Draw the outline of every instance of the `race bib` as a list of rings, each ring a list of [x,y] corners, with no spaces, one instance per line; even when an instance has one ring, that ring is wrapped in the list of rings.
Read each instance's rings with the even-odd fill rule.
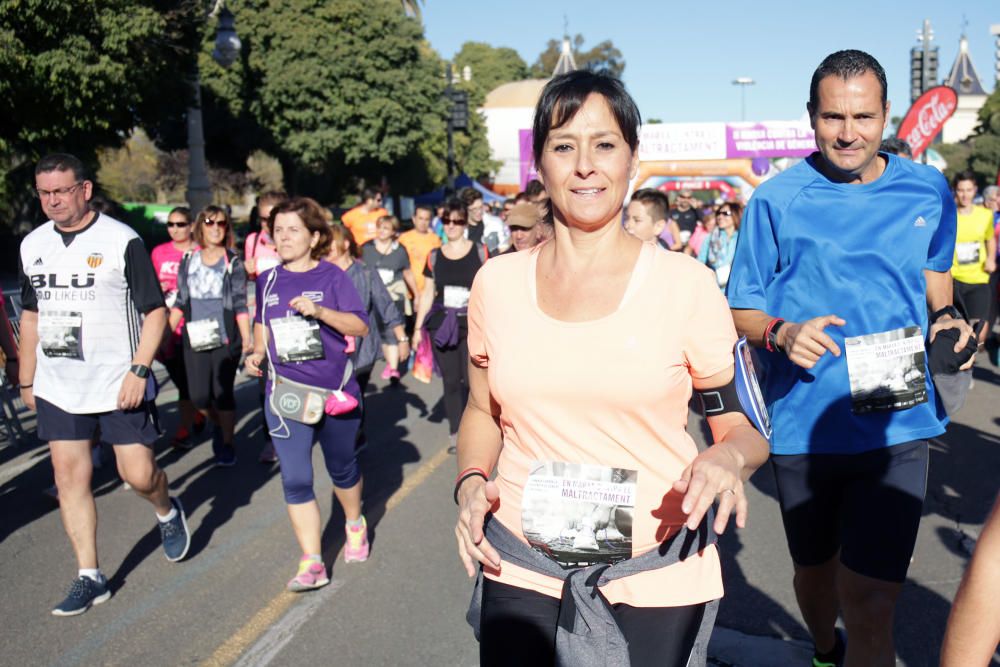
[[[632,530],[638,471],[596,465],[559,462],[534,462],[529,474],[522,498],[522,531],[532,547],[564,568],[584,567],[597,563],[614,563],[630,558],[632,553]]]
[[[980,251],[981,243],[977,241],[973,242],[956,243],[955,249],[956,259],[959,265],[978,264],[980,260]]]
[[[466,287],[445,285],[443,291],[443,305],[447,308],[465,308],[469,301],[470,290]]]
[[[850,383],[852,413],[863,414],[876,411],[889,411],[906,409],[927,401],[926,378],[926,358],[924,338],[919,325],[879,333],[845,338],[845,344],[849,379]]]
[[[317,320],[296,315],[281,318],[271,319],[269,325],[274,339],[276,352],[279,362],[284,363],[307,361],[324,358],[323,344],[320,335],[320,325]]]
[[[395,271],[391,269],[387,269],[379,268],[377,270],[380,277],[382,281],[385,285],[388,285],[394,281]]]
[[[724,287],[727,285],[731,270],[731,265],[725,265],[715,269],[715,272],[717,283],[720,287]]]
[[[41,348],[46,357],[56,357],[82,360],[82,312],[56,311],[40,313],[38,328],[39,339]]]
[[[194,351],[203,352],[217,349],[223,345],[223,341],[218,320],[214,319],[204,319],[187,322],[186,329],[191,346]]]

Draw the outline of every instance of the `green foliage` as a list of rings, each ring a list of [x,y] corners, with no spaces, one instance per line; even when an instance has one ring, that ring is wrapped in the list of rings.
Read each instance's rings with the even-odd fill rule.
[[[605,40],[587,50],[583,50],[584,40],[583,35],[577,34],[571,41],[571,50],[576,64],[578,68],[611,75],[620,78],[625,68],[625,63],[622,52],[612,44],[612,40]],[[531,67],[531,72],[534,77],[541,78],[546,78],[550,77],[562,50],[562,40],[549,40],[546,48]]]
[[[996,184],[1000,170],[1000,86],[985,101],[978,114],[979,123],[974,134],[961,142],[948,146],[941,146],[941,153],[949,163],[944,175],[950,179],[956,172],[968,169],[975,172],[979,185]]]
[[[467,65],[471,71],[471,81],[461,80],[457,85],[470,93],[470,103],[474,106],[481,106],[487,94],[501,84],[530,78],[529,68],[516,51],[508,47],[496,47],[480,42],[465,42],[454,58],[455,73],[460,75]]]

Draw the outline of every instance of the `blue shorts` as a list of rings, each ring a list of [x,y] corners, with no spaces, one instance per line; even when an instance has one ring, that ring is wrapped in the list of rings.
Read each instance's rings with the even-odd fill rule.
[[[840,562],[854,572],[876,579],[899,583],[904,582],[914,548],[927,486],[928,462],[928,443],[918,440],[889,447],[853,454],[820,454],[772,455],[770,461],[775,474],[783,522],[792,560],[799,566],[817,566],[840,554]]]
[[[140,444],[152,447],[159,437],[160,433],[154,404],[147,402],[135,409],[85,414],[70,413],[43,399],[36,397],[37,429],[39,438],[44,441],[79,440],[93,440],[99,426],[101,440],[113,445],[123,445]]]

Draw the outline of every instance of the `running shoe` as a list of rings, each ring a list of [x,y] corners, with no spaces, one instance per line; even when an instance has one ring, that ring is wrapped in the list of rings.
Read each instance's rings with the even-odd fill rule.
[[[844,663],[844,659],[846,650],[846,639],[842,630],[836,627],[835,632],[835,645],[829,652],[825,653],[814,652],[812,663],[812,667],[842,667]]]
[[[258,462],[262,464],[272,464],[278,462],[278,458],[272,441],[267,440],[258,458]]]
[[[289,581],[286,587],[289,592],[303,592],[320,588],[330,583],[325,566],[321,561],[303,557],[300,561],[297,575]]]
[[[369,545],[367,531],[367,524],[363,515],[361,519],[362,523],[361,526],[353,527],[345,524],[346,542],[344,552],[344,558],[345,562],[362,562],[366,561],[369,555]]]
[[[177,449],[186,451],[193,448],[193,444],[190,432],[182,426],[179,426],[171,440],[171,446]]]
[[[190,534],[186,520],[186,516],[181,503],[177,498],[171,496],[170,503],[178,511],[174,518],[166,522],[158,522],[160,528],[164,553],[168,561],[175,562],[182,560],[186,555],[190,546]]]
[[[85,576],[80,576],[72,582],[70,589],[65,599],[51,611],[52,615],[59,616],[75,616],[85,612],[93,605],[100,604],[110,599],[111,593],[106,578],[102,574],[97,581]]]
[[[386,365],[381,375],[381,380],[388,380],[393,377],[394,372],[398,379],[398,371],[396,371],[387,365]]]
[[[232,467],[236,465],[237,461],[235,448],[232,444],[221,446],[215,456],[215,467]]]

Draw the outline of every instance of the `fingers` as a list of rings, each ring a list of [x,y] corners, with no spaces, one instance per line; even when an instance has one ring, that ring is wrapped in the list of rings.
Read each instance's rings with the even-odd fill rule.
[[[689,516],[685,524],[690,531],[696,529],[715,498],[716,490],[707,488],[708,479],[701,473],[695,473],[690,481],[681,506],[682,511]]]

